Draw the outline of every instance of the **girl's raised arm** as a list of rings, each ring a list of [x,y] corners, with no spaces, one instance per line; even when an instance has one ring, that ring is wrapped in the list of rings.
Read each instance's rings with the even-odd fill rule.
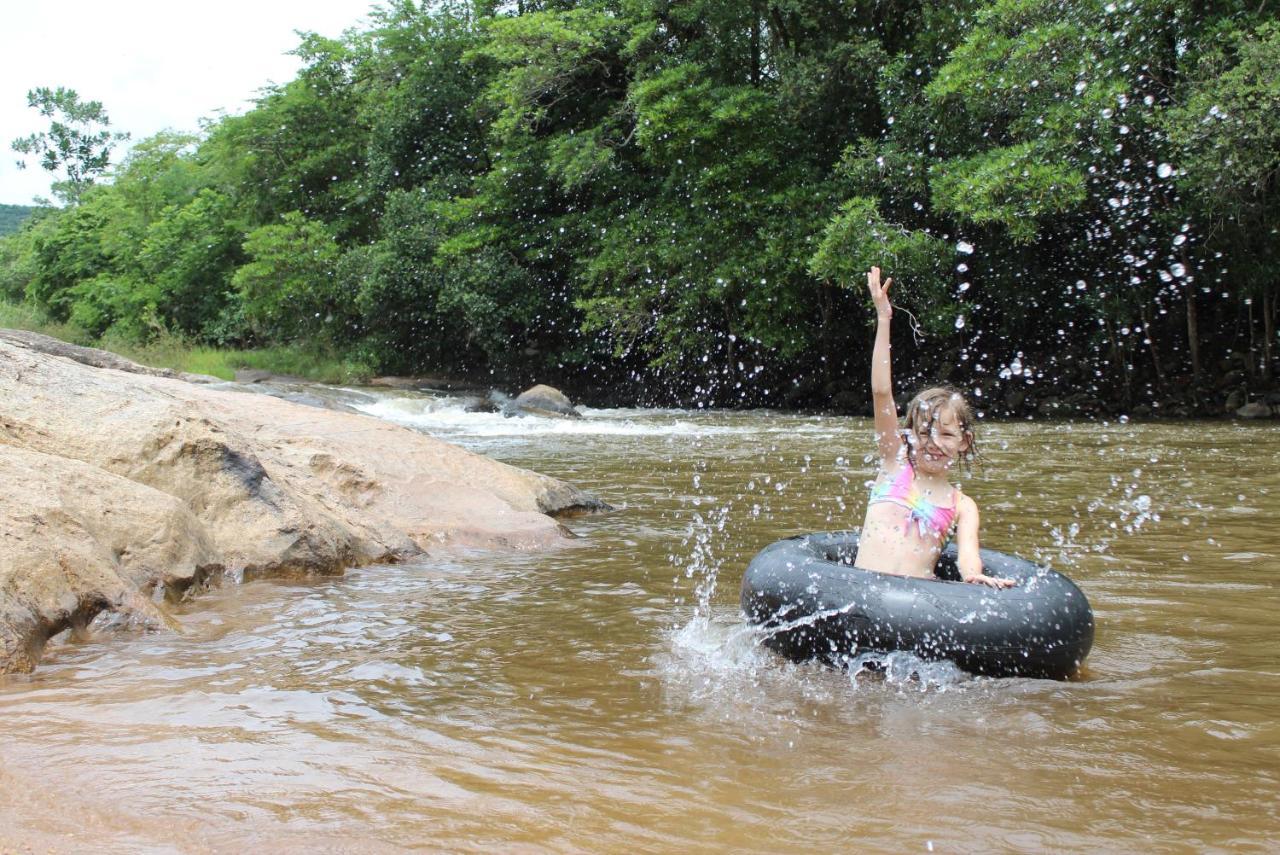
[[[882,464],[887,464],[896,459],[902,448],[902,439],[898,430],[898,415],[892,389],[890,349],[890,327],[892,307],[887,294],[892,278],[881,284],[879,267],[872,267],[867,276],[867,284],[877,312],[877,328],[872,357],[871,380],[875,433]]]

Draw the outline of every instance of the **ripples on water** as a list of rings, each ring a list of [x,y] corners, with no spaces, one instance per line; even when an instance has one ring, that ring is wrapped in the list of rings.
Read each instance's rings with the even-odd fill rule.
[[[279,848],[601,851],[848,849],[929,851],[1264,848],[1277,842],[1280,685],[1275,629],[1278,473],[1240,461],[1276,460],[1280,439],[1271,426],[988,424],[982,438],[990,465],[966,487],[984,510],[984,543],[1044,560],[1077,579],[1095,607],[1099,634],[1086,671],[1076,682],[973,679],[949,665],[896,656],[880,671],[789,664],[766,652],[736,611],[741,569],[756,550],[786,534],[858,524],[865,503],[869,422],[759,413],[596,410],[573,422],[465,413],[454,398],[384,394],[351,400],[368,412],[584,486],[624,510],[569,523],[582,538],[547,555],[444,552],[410,565],[363,567],[338,580],[227,585],[181,610],[182,635],[105,635],[85,644],[55,644],[39,672],[0,683],[4,736],[0,804],[21,826],[0,830],[0,841],[32,839],[142,851]],[[71,810],[51,814],[43,808],[50,781]]]

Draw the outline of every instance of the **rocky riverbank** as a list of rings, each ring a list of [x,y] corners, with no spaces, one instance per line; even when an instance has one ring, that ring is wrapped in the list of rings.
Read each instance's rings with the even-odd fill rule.
[[[166,605],[220,578],[291,574],[332,574],[367,562],[404,560],[445,544],[534,550],[559,544],[568,533],[553,517],[560,513],[604,506],[566,483],[490,460],[419,433],[372,418],[214,387],[204,379],[145,368],[101,351],[79,348],[35,334],[1,331],[0,344],[0,475],[8,486],[0,498],[0,673],[34,669],[48,638],[66,629],[81,630],[105,612],[118,625],[167,627]]]

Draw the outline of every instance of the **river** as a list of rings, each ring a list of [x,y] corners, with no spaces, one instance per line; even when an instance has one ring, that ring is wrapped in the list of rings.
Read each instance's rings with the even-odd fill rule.
[[[945,664],[900,661],[882,675],[787,664],[760,647],[737,613],[740,573],[754,551],[785,535],[859,525],[871,470],[869,420],[759,412],[592,410],[575,422],[465,413],[456,399],[382,392],[361,407],[497,458],[575,482],[618,507],[614,513],[565,521],[578,537],[565,548],[541,554],[440,551],[416,563],[354,569],[341,578],[226,584],[179,608],[180,634],[98,633],[87,641],[56,640],[35,674],[0,679],[0,819],[0,845],[141,852],[270,850],[599,852],[604,851],[1248,851],[1280,848],[1280,523],[1280,431],[1268,423],[985,423],[978,438],[987,462],[963,482],[983,511],[983,545],[1048,562],[1077,581],[1094,606],[1098,635],[1085,669],[1071,682],[972,678]]]

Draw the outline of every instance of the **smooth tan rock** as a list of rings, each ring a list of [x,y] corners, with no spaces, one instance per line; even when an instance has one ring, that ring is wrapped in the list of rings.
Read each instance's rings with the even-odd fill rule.
[[[556,388],[542,384],[538,384],[524,391],[511,402],[511,412],[516,415],[534,415],[573,418],[582,418],[581,414],[575,409],[569,398]]]
[[[45,639],[64,628],[82,626],[105,608],[157,625],[165,621],[151,594],[181,592],[216,569],[237,575],[340,572],[348,566],[412,556],[440,544],[526,549],[545,548],[563,540],[566,532],[549,514],[601,505],[564,482],[502,464],[405,428],[362,415],[318,409],[267,396],[208,388],[172,377],[136,372],[42,352],[40,340],[0,338],[0,474],[11,487],[0,506],[0,672],[33,668]]]
[[[132,373],[177,378],[199,383],[218,383],[223,382],[220,378],[145,366],[108,351],[68,343],[42,334],[24,330],[0,329],[0,341],[6,341],[51,355],[60,356],[92,367],[111,368]]]
[[[103,609],[115,611],[130,622],[145,627],[163,627],[169,622],[149,597],[162,596],[174,599],[222,567],[203,527],[183,503],[163,493],[77,461],[11,447],[0,447],[0,479],[8,486],[0,495],[0,662],[0,671],[33,669],[47,638],[67,627],[80,630]]]

